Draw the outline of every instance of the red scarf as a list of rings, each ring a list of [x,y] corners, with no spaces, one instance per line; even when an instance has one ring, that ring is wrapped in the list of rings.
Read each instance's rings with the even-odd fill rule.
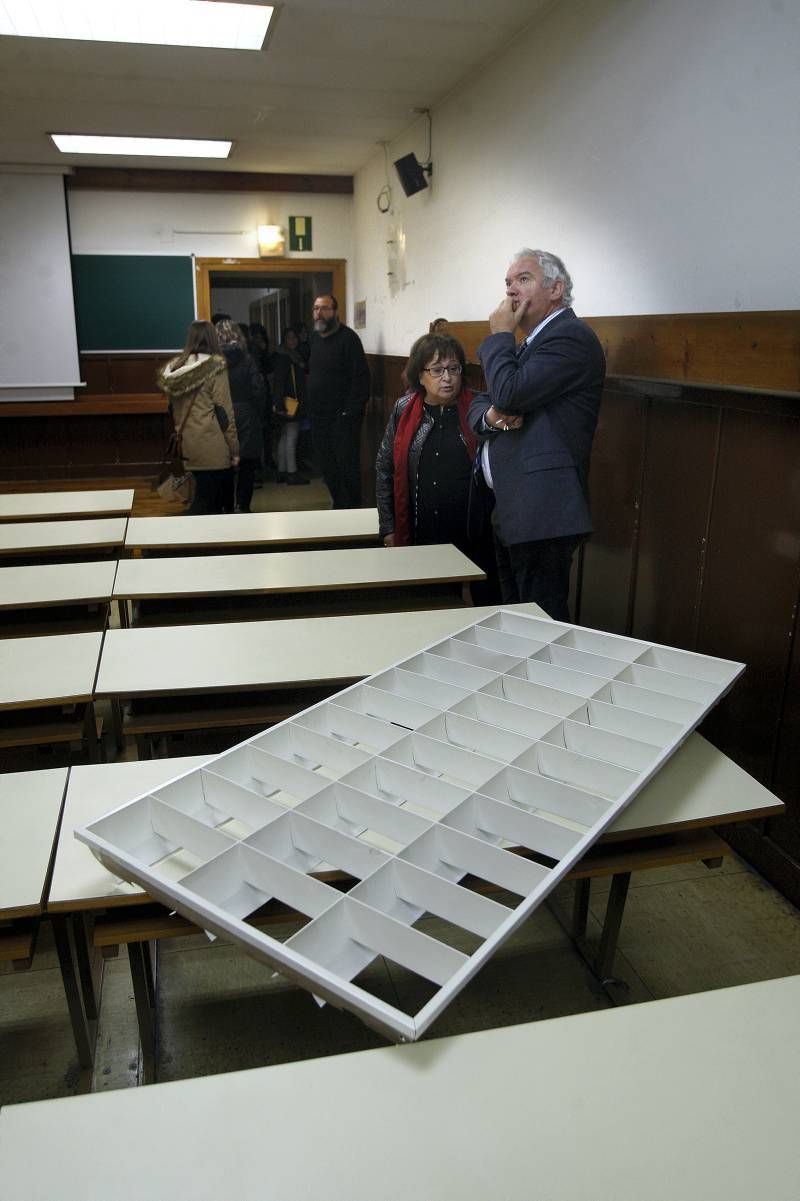
[[[408,472],[408,456],[412,442],[421,424],[424,410],[422,392],[415,392],[402,412],[397,425],[393,447],[394,469],[394,514],[395,520],[394,543],[397,547],[411,545],[413,532]],[[456,401],[461,428],[470,460],[474,460],[477,449],[477,440],[467,422],[468,410],[473,398],[471,390],[467,388],[462,390]]]

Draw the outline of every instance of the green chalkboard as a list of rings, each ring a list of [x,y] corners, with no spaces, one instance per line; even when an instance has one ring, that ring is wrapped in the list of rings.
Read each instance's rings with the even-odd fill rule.
[[[73,281],[79,351],[148,350],[170,350],[182,348],[185,342],[187,327],[194,317],[193,262],[189,256],[74,255],[72,259]]]

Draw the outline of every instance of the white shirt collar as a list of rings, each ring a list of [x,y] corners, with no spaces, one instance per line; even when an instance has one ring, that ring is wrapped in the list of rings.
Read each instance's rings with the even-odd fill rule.
[[[546,325],[562,312],[565,311],[566,306],[562,306],[542,320],[527,336],[521,345],[526,345],[530,343]]]

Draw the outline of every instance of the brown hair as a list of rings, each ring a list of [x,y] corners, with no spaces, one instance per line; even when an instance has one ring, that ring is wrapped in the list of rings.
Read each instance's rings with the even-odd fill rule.
[[[191,355],[200,354],[214,355],[221,353],[216,328],[211,322],[202,320],[195,320],[189,326],[183,351],[171,364],[173,370],[182,367]]]
[[[447,334],[427,333],[418,338],[412,346],[407,364],[403,372],[403,377],[408,388],[417,390],[421,388],[420,375],[431,360],[439,360],[451,356],[456,357],[464,372],[465,364],[465,354],[462,346],[455,338]]]

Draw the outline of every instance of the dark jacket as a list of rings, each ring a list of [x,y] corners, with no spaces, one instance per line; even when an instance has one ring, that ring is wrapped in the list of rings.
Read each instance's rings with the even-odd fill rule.
[[[490,442],[489,457],[495,492],[495,518],[502,541],[507,545],[592,532],[588,488],[589,457],[597,421],[605,373],[605,359],[602,347],[594,331],[568,308],[554,317],[518,357],[512,333],[493,333],[481,343],[478,352],[489,390],[476,396],[470,409],[469,422],[478,437]],[[483,415],[492,404],[504,413],[525,417],[521,429],[487,434],[483,428]]]
[[[263,378],[250,354],[236,344],[224,344],[221,349],[228,367],[228,379],[242,458],[257,459],[261,457],[263,423],[266,394]]]
[[[400,417],[415,394],[413,390],[400,397],[394,404],[376,459],[376,502],[379,519],[379,537],[383,538],[395,530],[394,482],[394,443]],[[412,517],[412,527],[415,527],[418,508],[418,469],[422,450],[426,440],[434,427],[434,423],[427,410],[423,407],[421,422],[410,443],[408,459],[410,506]],[[458,432],[469,455],[463,433]]]
[[[312,335],[307,393],[312,419],[334,419],[340,417],[362,419],[370,391],[370,376],[362,344],[357,334],[347,326],[340,324],[336,331],[324,337],[318,334]]]
[[[274,391],[274,405],[276,412],[284,409],[283,400],[284,396],[293,396],[299,401],[299,407],[295,416],[299,417],[304,415],[303,411],[306,392],[306,382],[304,362],[297,351],[292,352],[280,346],[274,358],[274,373],[273,377]]]

